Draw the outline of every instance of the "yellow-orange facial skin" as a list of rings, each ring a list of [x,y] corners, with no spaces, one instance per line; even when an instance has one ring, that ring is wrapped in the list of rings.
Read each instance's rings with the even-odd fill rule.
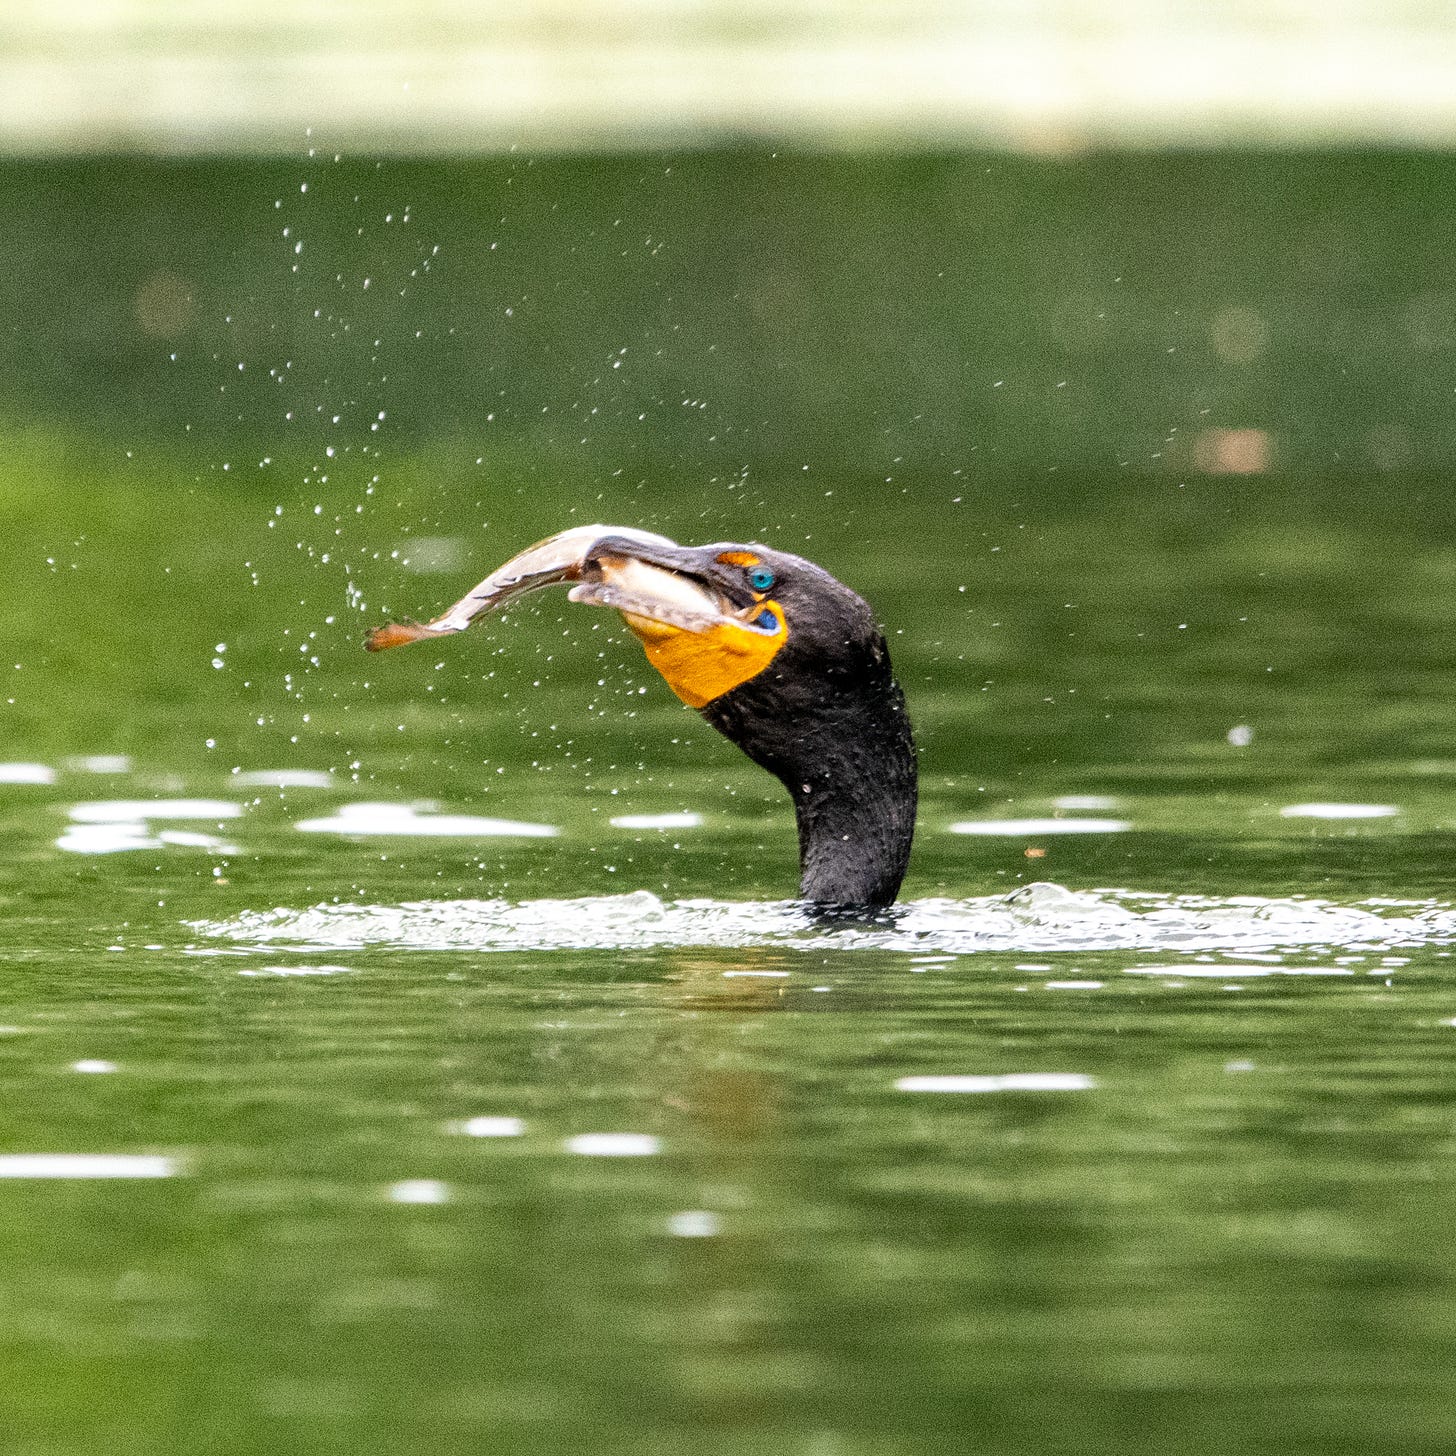
[[[777,631],[769,632],[728,621],[702,632],[695,632],[626,613],[622,616],[644,645],[647,657],[677,696],[690,707],[699,709],[765,670],[787,641],[788,627],[780,605],[769,600],[762,605],[777,621]]]

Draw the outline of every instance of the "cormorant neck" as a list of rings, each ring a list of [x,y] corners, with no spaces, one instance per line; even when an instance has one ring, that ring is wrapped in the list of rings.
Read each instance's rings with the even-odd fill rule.
[[[917,801],[917,777],[913,740],[902,696],[895,686],[892,715],[863,730],[820,743],[810,759],[797,765],[794,774],[780,775],[794,802],[799,838],[802,899],[829,905],[882,906],[894,902],[906,871],[914,830]]]
[[[906,870],[913,836],[917,801],[917,772],[913,736],[902,692],[889,671],[888,656],[880,653],[868,671],[857,672],[851,680],[822,679],[786,712],[785,684],[752,680],[702,709],[705,718],[784,784],[794,801],[799,837],[802,898],[821,905],[884,906],[894,902]]]

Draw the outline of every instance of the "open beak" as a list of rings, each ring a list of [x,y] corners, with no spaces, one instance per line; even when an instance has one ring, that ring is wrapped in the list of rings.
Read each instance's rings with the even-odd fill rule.
[[[686,569],[693,564],[691,551],[660,535],[630,528],[593,525],[573,528],[536,543],[498,568],[439,616],[425,623],[387,623],[370,631],[364,645],[375,652],[427,638],[463,631],[481,614],[506,607],[531,592],[559,583],[573,583],[571,601],[616,608],[644,639],[655,627],[701,634],[727,624],[742,625],[737,604]]]

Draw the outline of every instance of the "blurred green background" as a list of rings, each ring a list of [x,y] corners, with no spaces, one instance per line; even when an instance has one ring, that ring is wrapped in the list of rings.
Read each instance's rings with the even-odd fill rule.
[[[0,218],[0,407],[11,430],[36,424],[172,452],[211,484],[287,493],[329,445],[360,473],[369,459],[438,446],[467,492],[476,455],[511,469],[613,482],[646,469],[675,490],[768,470],[792,496],[819,489],[799,473],[974,480],[1061,473],[1060,491],[1087,470],[1140,476],[1279,471],[1370,479],[1395,470],[1449,468],[1456,445],[1456,288],[1450,278],[1456,162],[1442,152],[1105,153],[1051,160],[980,153],[850,156],[718,151],[599,157],[236,160],[58,159],[3,164]]]

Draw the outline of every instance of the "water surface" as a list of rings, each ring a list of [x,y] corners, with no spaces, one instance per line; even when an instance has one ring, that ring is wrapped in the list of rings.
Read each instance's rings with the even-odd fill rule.
[[[121,160],[0,165],[0,645],[0,1447],[19,1456],[588,1451],[614,1456],[909,1456],[913,1453],[1447,1453],[1456,1441],[1456,1162],[1452,857],[1456,794],[1450,156],[1407,154],[814,157],[756,153],[386,162],[307,150],[263,162]],[[545,596],[459,640],[368,659],[361,634],[385,616],[428,616],[529,541],[590,520],[802,550],[868,595],[884,620],[923,750],[920,830],[901,908],[871,921],[824,923],[800,907],[786,796],[672,698],[610,616]]]
[[[897,502],[893,538],[874,530],[883,498],[862,481],[840,527],[774,534],[770,503],[659,504],[633,521],[693,539],[757,535],[813,553],[870,594],[886,620],[924,749],[921,832],[902,909],[869,924],[821,924],[795,905],[792,815],[779,791],[672,699],[610,618],[546,598],[454,643],[370,661],[357,639],[383,612],[429,612],[521,544],[570,521],[570,485],[557,509],[424,521],[454,571],[414,571],[396,506],[355,514],[348,485],[286,503],[189,484],[170,465],[17,443],[28,489],[9,499],[18,568],[0,586],[8,645],[0,860],[0,1247],[1,1418],[15,1452],[520,1450],[852,1456],[980,1448],[1011,1452],[1447,1450],[1454,1436],[1456,1085],[1450,682],[1455,544],[1410,477],[1379,496],[1288,482],[1108,485],[1095,508],[1017,488],[958,502],[933,482]],[[104,521],[77,491],[82,480],[114,504]]]

